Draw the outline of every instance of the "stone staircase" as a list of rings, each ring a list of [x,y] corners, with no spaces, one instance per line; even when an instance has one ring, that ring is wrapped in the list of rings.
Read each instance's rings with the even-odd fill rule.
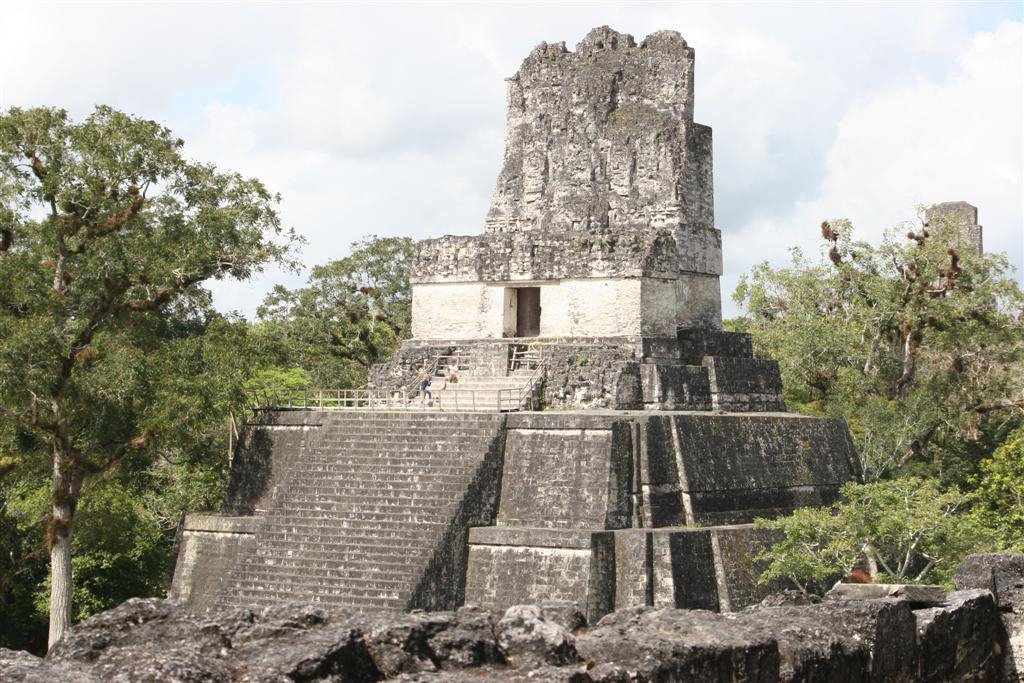
[[[274,493],[273,500],[257,528],[254,548],[236,563],[218,600],[219,607],[259,607],[295,599],[355,608],[442,609],[462,604],[467,527],[492,523],[500,484],[500,457],[504,435],[504,415],[472,413],[341,411],[327,415],[320,438],[291,469]]]
[[[442,410],[491,411],[516,411],[531,408],[529,397],[537,374],[536,369],[539,361],[531,357],[531,364],[513,359],[510,364],[515,368],[500,374],[475,364],[469,356],[442,356],[435,361],[431,387],[432,400],[430,407]],[[452,383],[447,381],[448,369],[452,364],[458,366],[458,382]]]
[[[432,384],[431,391],[435,402],[433,406],[442,410],[499,411],[515,411],[529,408],[527,396],[530,389],[530,373],[516,373],[504,376],[478,376],[464,372],[457,383],[445,385],[443,381],[436,381]]]

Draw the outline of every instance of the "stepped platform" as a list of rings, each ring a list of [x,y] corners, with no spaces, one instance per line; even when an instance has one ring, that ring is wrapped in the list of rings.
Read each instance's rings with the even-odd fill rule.
[[[261,422],[249,426],[234,463],[229,511],[252,515],[190,516],[185,523],[176,575],[170,594],[196,608],[257,607],[290,600],[303,600],[350,608],[439,609],[455,607],[463,601],[468,527],[492,522],[496,510],[505,417],[499,413],[461,413],[366,411],[284,411],[264,416]],[[204,566],[213,555],[220,559],[214,567]]]
[[[694,50],[675,32],[658,32],[642,40],[602,27],[593,30],[572,52],[562,43],[543,43],[532,51],[509,80],[506,152],[482,235],[446,236],[417,243],[410,270],[411,334],[387,362],[370,368],[366,389],[309,392],[269,403],[241,437],[222,514],[186,518],[171,595],[200,610],[212,605],[254,607],[297,599],[342,607],[451,608],[469,601],[499,607],[551,598],[574,599],[593,621],[612,609],[646,604],[734,611],[759,600],[754,557],[773,539],[751,525],[752,520],[834,501],[842,484],[860,478],[859,462],[844,422],[786,414],[778,363],[755,355],[750,335],[723,331],[720,300],[721,234],[714,224],[711,129],[693,121]],[[418,390],[425,378],[432,384],[429,397]]]
[[[575,600],[594,618],[621,607],[642,604],[724,610],[741,608],[760,599],[752,557],[772,540],[750,526],[755,517],[780,515],[800,506],[832,503],[842,483],[860,477],[858,461],[843,422],[781,413],[728,413],[720,411],[562,411],[554,412],[306,411],[270,411],[247,428],[235,459],[224,514],[188,516],[184,525],[171,595],[198,609],[264,606],[297,599],[345,608],[450,609],[469,601],[496,607],[550,598]]]

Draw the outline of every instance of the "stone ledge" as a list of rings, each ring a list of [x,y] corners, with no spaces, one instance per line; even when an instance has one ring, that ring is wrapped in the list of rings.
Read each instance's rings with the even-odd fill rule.
[[[825,595],[828,600],[872,600],[890,598],[905,600],[914,604],[929,605],[937,605],[944,604],[946,600],[946,593],[942,586],[936,585],[892,584],[867,584],[845,583],[839,582]]]
[[[613,532],[604,530],[578,529],[557,529],[492,526],[494,527],[474,527],[469,529],[469,544],[481,545],[515,546],[582,549],[588,550],[592,548],[597,537],[608,537]]]
[[[193,513],[185,516],[183,530],[187,532],[211,532],[249,534],[255,533],[256,528],[262,519],[262,515],[232,516]]]

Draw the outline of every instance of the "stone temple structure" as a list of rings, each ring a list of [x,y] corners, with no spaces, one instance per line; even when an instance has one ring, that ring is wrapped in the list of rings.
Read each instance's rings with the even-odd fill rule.
[[[753,558],[770,540],[751,526],[753,519],[834,501],[841,484],[860,477],[859,462],[844,422],[786,414],[777,364],[753,356],[749,335],[722,331],[720,306],[721,238],[714,225],[711,130],[694,122],[694,52],[677,32],[657,32],[639,43],[604,26],[590,32],[572,52],[562,43],[537,45],[508,83],[508,125],[504,160],[482,235],[443,237],[418,243],[413,271],[413,333],[389,363],[372,369],[370,388],[325,401],[323,391],[263,411],[247,426],[235,456],[223,511],[189,516],[182,525],[171,595],[199,609],[217,605],[265,605],[299,598],[345,607],[450,608],[466,603],[504,606],[550,598],[575,600],[592,619],[625,605],[657,605],[734,611],[759,599]],[[429,398],[416,395],[422,373],[435,377]],[[444,381],[456,369],[459,382]]]
[[[952,201],[935,204],[926,208],[924,219],[926,225],[931,224],[943,218],[956,226],[960,244],[966,244],[976,249],[978,253],[983,252],[983,228],[978,223],[978,208],[964,201]]]

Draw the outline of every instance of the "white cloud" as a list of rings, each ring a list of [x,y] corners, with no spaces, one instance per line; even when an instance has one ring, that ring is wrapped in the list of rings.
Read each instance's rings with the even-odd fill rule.
[[[507,77],[536,43],[564,40],[571,48],[591,27],[606,23],[641,38],[656,29],[678,29],[697,52],[696,119],[715,128],[717,217],[726,239],[724,293],[753,260],[783,258],[785,245],[814,242],[814,227],[822,216],[850,215],[866,230],[876,230],[911,215],[914,203],[963,198],[979,206],[988,246],[1021,252],[1020,13],[1016,5],[971,4],[881,5],[593,3],[405,4],[38,4],[10,2],[0,25],[0,106],[58,105],[80,116],[100,101],[165,123],[186,140],[189,155],[258,177],[283,196],[282,218],[309,238],[303,259],[310,265],[343,255],[353,240],[370,233],[424,237],[480,231],[500,164]],[[272,271],[252,283],[216,286],[217,305],[252,312],[275,281],[295,285],[302,279]],[[1015,19],[996,30],[999,17]]]
[[[784,259],[785,246],[800,245],[812,251],[818,246],[817,224],[824,218],[851,217],[860,238],[878,241],[884,230],[901,221],[915,218],[915,206],[950,200],[966,200],[979,207],[979,220],[985,228],[985,249],[1006,254],[1021,269],[1024,212],[1022,208],[1022,81],[1022,24],[1006,21],[995,32],[979,34],[957,61],[956,70],[942,81],[926,80],[882,92],[845,112],[825,158],[825,171],[817,192],[807,199],[796,202],[786,214],[767,220],[754,220],[726,238],[726,266],[731,282],[755,261]]]

